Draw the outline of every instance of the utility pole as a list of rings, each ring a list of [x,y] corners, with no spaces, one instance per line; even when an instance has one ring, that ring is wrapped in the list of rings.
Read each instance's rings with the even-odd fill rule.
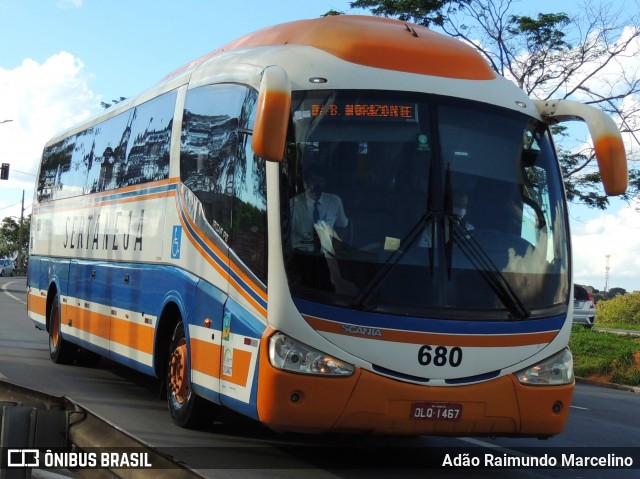
[[[606,294],[608,289],[609,277],[610,268],[609,263],[610,255],[608,254],[604,256],[606,257],[605,277],[605,281],[604,292]]]
[[[21,210],[21,214],[19,226],[18,254],[17,259],[17,265],[18,269],[22,269],[22,256],[23,234],[24,212],[24,196],[25,192],[23,189],[22,195]]]

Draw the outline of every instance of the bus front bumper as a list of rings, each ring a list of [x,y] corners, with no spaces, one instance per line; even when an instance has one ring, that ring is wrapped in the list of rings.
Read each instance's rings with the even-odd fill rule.
[[[269,362],[267,348],[261,348],[257,403],[260,422],[277,431],[313,433],[342,432],[404,435],[550,437],[561,432],[565,426],[575,384],[555,386],[528,386],[520,384],[514,375],[507,375],[488,381],[469,385],[440,387],[405,383],[358,368],[351,377],[343,378],[326,378],[286,372],[275,368]],[[424,405],[454,405],[458,413],[440,418],[427,414],[416,413]]]

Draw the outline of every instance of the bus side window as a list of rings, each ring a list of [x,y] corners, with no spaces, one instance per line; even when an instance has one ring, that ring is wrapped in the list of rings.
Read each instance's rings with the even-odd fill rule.
[[[251,138],[257,93],[245,86],[234,84],[219,84],[200,87],[187,91],[183,118],[180,161],[180,175],[182,183],[190,189],[200,201],[207,220],[216,232],[236,253],[243,262],[261,279],[266,279],[266,187],[264,162],[255,156],[251,147]]]
[[[233,221],[230,245],[239,257],[253,272],[257,277],[266,282],[267,272],[267,225],[266,202],[266,162],[255,154],[252,148],[252,134],[257,94],[254,90],[247,89],[242,113],[240,119],[240,130],[238,147],[237,162],[234,172],[235,177],[234,186]]]
[[[38,187],[38,201],[46,201],[94,193],[168,178],[171,131],[176,97],[176,92],[172,91],[120,113],[113,117],[92,126],[45,149]]]

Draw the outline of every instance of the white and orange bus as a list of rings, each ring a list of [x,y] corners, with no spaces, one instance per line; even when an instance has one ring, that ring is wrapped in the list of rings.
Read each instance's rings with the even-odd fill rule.
[[[34,198],[28,277],[28,315],[38,328],[48,331],[51,360],[61,364],[106,357],[163,380],[173,422],[186,428],[206,424],[221,407],[232,409],[279,431],[548,437],[563,430],[574,386],[571,354],[567,348],[572,322],[571,250],[563,183],[548,124],[580,117],[589,124],[607,194],[619,194],[626,190],[627,170],[621,137],[611,118],[574,101],[536,102],[493,71],[477,52],[463,43],[404,22],[363,16],[339,16],[281,24],[246,36],[169,74],[155,88],[53,138],[45,146]]]

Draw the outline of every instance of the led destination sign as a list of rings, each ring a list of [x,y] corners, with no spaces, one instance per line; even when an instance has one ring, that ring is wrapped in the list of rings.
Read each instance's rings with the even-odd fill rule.
[[[409,121],[416,121],[416,105],[414,104],[372,102],[367,104],[346,103],[314,104],[310,104],[310,112],[312,119],[321,116],[336,118],[353,119],[357,118],[362,119],[379,119]]]

